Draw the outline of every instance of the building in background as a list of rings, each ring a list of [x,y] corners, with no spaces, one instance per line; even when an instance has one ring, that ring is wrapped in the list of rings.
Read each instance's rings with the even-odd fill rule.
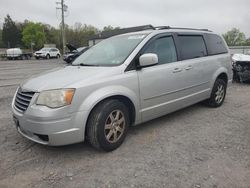
[[[229,46],[230,52],[232,54],[243,54],[250,55],[250,46]]]
[[[44,44],[44,48],[56,48],[56,44]]]

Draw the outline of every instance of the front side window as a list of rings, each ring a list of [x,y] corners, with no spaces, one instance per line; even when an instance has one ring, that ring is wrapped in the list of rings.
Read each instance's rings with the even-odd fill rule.
[[[72,65],[93,66],[116,66],[122,64],[137,46],[147,35],[145,34],[132,34],[130,35],[122,35],[113,37],[102,41],[97,44],[88,50],[80,56],[74,61]]]
[[[170,36],[168,37],[163,37],[156,39],[149,44],[149,45],[144,52],[144,54],[147,53],[154,53],[158,55],[158,63],[160,64],[169,63],[177,61],[177,57],[176,50],[173,38]]]
[[[182,59],[183,60],[189,59],[202,57],[207,56],[207,52],[204,40],[202,36],[198,35],[181,35],[179,36],[178,36],[180,43],[180,47]]]

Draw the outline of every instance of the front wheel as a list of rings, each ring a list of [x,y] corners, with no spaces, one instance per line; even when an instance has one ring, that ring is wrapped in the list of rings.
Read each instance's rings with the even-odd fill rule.
[[[127,108],[123,103],[118,100],[106,100],[98,105],[92,112],[88,120],[87,127],[87,138],[91,145],[98,149],[106,151],[110,151],[114,150],[120,146],[123,142],[126,136],[129,124],[129,114]]]
[[[58,53],[56,57],[58,60],[60,57],[60,55]]]
[[[222,105],[224,101],[226,94],[226,90],[227,86],[226,82],[222,79],[217,79],[214,84],[211,95],[209,99],[205,101],[208,106],[213,107],[218,107]]]
[[[50,55],[48,53],[46,56],[46,59],[50,59]]]

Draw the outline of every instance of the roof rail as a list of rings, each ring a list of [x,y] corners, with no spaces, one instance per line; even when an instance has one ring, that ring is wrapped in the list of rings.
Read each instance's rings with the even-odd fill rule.
[[[203,31],[212,32],[212,31],[207,29],[203,29],[189,28],[183,28],[177,27],[163,26],[158,26],[153,28],[156,30],[171,29],[175,29],[186,30],[190,30]]]
[[[153,28],[156,30],[169,29],[171,29],[171,27],[169,26],[157,26]]]

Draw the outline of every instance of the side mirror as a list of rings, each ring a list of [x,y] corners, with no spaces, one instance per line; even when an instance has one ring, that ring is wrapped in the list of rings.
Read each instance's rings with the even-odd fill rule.
[[[157,64],[158,62],[158,55],[154,53],[148,53],[141,55],[139,59],[139,63],[141,67],[143,67]]]

